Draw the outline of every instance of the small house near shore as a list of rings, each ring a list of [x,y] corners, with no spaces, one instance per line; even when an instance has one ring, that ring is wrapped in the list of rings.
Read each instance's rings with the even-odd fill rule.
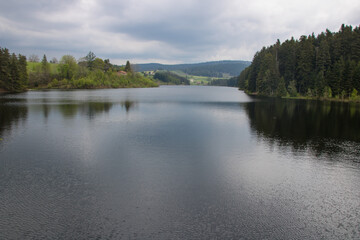
[[[119,76],[126,76],[127,74],[127,72],[123,71],[118,71],[117,74]]]

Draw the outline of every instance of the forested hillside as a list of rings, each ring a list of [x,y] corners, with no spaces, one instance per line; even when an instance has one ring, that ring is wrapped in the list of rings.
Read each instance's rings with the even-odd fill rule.
[[[234,87],[238,87],[239,83],[239,78],[237,77],[233,77],[229,79],[218,79],[212,80],[209,84],[209,85],[214,86],[223,86]]]
[[[245,61],[217,61],[213,62],[209,62],[193,64],[185,64],[167,65],[154,63],[144,64],[139,64],[135,65],[136,70],[140,72],[147,71],[165,70],[169,71],[173,71],[180,70],[189,75],[215,77],[234,76],[238,76],[242,70],[249,66],[251,62]]]
[[[265,47],[254,55],[252,64],[241,73],[239,77],[239,87],[250,93],[255,93],[270,96],[303,96],[325,98],[357,99],[358,91],[360,91],[360,28],[356,27],[342,25],[339,32],[334,33],[327,30],[317,36],[313,34],[309,36],[301,36],[299,40],[290,39],[282,43],[278,40],[275,44],[269,47]]]
[[[182,85],[190,85],[190,81],[186,78],[180,76],[171,72],[167,71],[157,71],[154,76],[154,79],[156,79],[162,82],[163,83],[167,84]]]

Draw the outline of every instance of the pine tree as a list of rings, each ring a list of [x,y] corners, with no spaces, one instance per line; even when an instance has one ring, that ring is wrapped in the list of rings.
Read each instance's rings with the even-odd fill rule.
[[[333,97],[340,96],[342,89],[341,85],[343,77],[343,72],[345,68],[345,62],[343,58],[341,57],[334,65],[329,76],[329,80],[328,80],[330,88],[332,89]]]
[[[44,54],[43,58],[41,62],[41,67],[43,72],[48,73],[49,71],[49,63],[48,63],[46,55]]]
[[[13,92],[16,92],[21,90],[22,89],[20,83],[20,78],[18,62],[17,56],[13,53],[11,56],[10,61],[10,75],[11,75],[10,79],[9,90]]]
[[[279,53],[279,71],[280,75],[284,77],[286,87],[287,85],[288,87],[289,82],[294,79],[295,79],[296,69],[296,43],[293,37],[291,40],[287,40],[280,46]]]
[[[354,71],[353,80],[353,84],[352,84],[354,88],[358,90],[360,93],[360,61],[359,61],[356,66]]]
[[[93,62],[95,61],[96,57],[96,56],[91,50],[86,57],[85,58],[85,59],[87,63],[87,67],[91,70],[93,70]]]
[[[127,61],[125,67],[125,71],[129,73],[132,72],[132,68],[129,61]]]
[[[345,63],[341,85],[342,85],[342,90],[344,90],[346,95],[346,96],[350,97],[351,93],[353,89],[353,77],[354,71],[356,67],[356,63],[353,61],[348,59]]]
[[[0,79],[1,87],[7,90],[9,90],[10,86],[11,73],[10,72],[10,55],[9,50],[5,48],[3,49],[0,48],[1,50],[1,58],[0,63],[1,61],[0,70]]]
[[[20,83],[22,90],[26,89],[28,86],[28,78],[27,67],[27,63],[26,56],[20,55],[19,53],[18,60],[19,64],[18,65],[19,67]]]
[[[351,44],[351,59],[357,62],[359,62],[360,60],[360,28],[358,27],[357,26],[354,30],[353,35],[353,40]]]
[[[306,38],[306,36],[302,36],[300,40],[299,47],[297,55],[297,76],[296,74],[297,80],[298,92],[302,94],[305,94],[308,88],[313,88],[312,80],[314,69],[314,47],[312,44],[312,38]]]
[[[50,66],[47,60],[47,58],[45,54],[44,54],[43,58],[41,62],[41,75],[40,73],[41,83],[43,84],[47,84],[50,80]]]

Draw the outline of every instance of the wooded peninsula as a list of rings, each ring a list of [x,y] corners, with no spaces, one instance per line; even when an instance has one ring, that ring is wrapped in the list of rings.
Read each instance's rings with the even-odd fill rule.
[[[360,101],[359,93],[360,89],[360,27],[345,26],[344,23],[338,32],[334,33],[327,30],[316,37],[314,34],[307,36],[301,36],[299,40],[290,39],[282,43],[278,40],[275,44],[268,47],[263,47],[260,51],[255,54],[251,65],[242,72],[239,77],[239,88],[245,90],[247,93],[267,96],[288,97],[301,97],[321,99],[332,99],[356,101]]]

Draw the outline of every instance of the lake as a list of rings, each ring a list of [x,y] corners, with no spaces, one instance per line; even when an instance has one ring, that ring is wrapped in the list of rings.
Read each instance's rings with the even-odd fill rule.
[[[0,239],[360,239],[360,104],[262,98],[253,98],[234,88],[190,86],[164,86],[159,88],[56,91],[31,91],[20,94],[0,95]]]

